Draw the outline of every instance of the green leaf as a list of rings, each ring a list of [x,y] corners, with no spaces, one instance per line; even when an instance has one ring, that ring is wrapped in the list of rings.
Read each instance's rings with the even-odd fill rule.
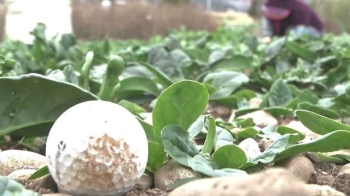
[[[181,164],[186,166],[190,166],[189,165],[188,161],[193,157],[199,153],[198,149],[196,148],[195,143],[191,140],[189,138],[188,132],[184,131],[181,127],[173,125],[167,125],[162,131],[162,143],[164,147],[165,152],[169,154],[172,158]]]
[[[17,182],[16,181],[4,176],[0,176],[0,195],[3,196],[14,196],[18,195],[23,196],[41,196],[41,194],[40,193],[36,193],[30,190],[26,190],[23,185]]]
[[[163,146],[157,143],[150,141],[148,143],[148,156],[147,169],[152,172],[155,172],[161,165],[167,161],[167,156],[163,148]]]
[[[323,116],[333,119],[338,119],[339,117],[339,116],[335,111],[322,107],[310,104],[311,103],[301,103],[298,108],[301,109],[311,111]]]
[[[228,145],[233,144],[234,140],[234,139],[232,135],[229,131],[225,129],[220,127],[216,127],[217,131],[216,136],[215,146],[215,150],[216,150],[225,145]]]
[[[212,160],[220,169],[224,168],[228,168],[237,169],[239,168],[248,161],[248,159],[244,152],[241,148],[237,146],[232,144],[233,145],[226,145],[221,147],[214,152],[212,156],[213,156]]]
[[[28,179],[29,180],[33,180],[47,175],[50,174],[49,170],[47,166],[45,166],[39,169],[31,175]]]
[[[143,77],[130,77],[120,81],[119,85],[116,89],[116,91],[115,93],[118,98],[124,98],[123,94],[127,93],[129,91],[141,91],[150,93],[156,96],[160,96],[158,95],[160,94],[157,86],[151,79]]]
[[[163,88],[166,88],[173,84],[173,81],[166,75],[162,72],[156,69],[156,68],[149,64],[144,62],[140,62],[139,64],[143,66],[153,73],[157,78],[159,81],[163,86]]]
[[[350,126],[337,122],[336,121],[326,117],[320,115],[310,111],[302,110],[296,110],[296,115],[298,118],[302,123],[304,125],[312,131],[320,135],[324,135],[332,132],[338,130],[345,130],[350,131]]]
[[[147,112],[144,108],[136,104],[125,100],[122,100],[117,103],[126,109],[130,112],[135,115],[138,115],[140,113]]]
[[[215,119],[213,117],[209,116],[205,119],[209,120],[208,130],[208,134],[207,135],[203,146],[201,151],[203,152],[201,153],[206,153],[211,154],[212,150],[213,150],[214,144],[216,133],[216,126]]]
[[[294,42],[287,42],[286,44],[286,48],[293,53],[298,56],[308,61],[313,62],[315,61],[317,57],[317,53],[314,52]]]
[[[277,128],[277,132],[281,134],[281,135],[288,134],[298,134],[298,139],[299,141],[304,139],[305,137],[305,135],[296,130],[293,129],[285,126],[278,126]]]
[[[235,120],[234,118],[234,124],[235,122],[236,126],[242,128],[251,127],[255,126],[255,124],[253,118],[249,118],[245,119],[236,118]]]
[[[157,141],[161,143],[161,130],[166,126],[171,124],[176,125],[180,127],[185,130],[188,130],[192,123],[196,121],[198,117],[204,113],[206,109],[209,97],[208,91],[205,86],[197,82],[186,80],[178,82],[175,83],[165,90],[162,93],[158,98],[156,103],[154,107],[152,116],[153,120],[154,133]]]
[[[282,116],[286,116],[290,115],[290,117],[293,113],[293,111],[294,110],[283,107],[270,107],[268,108],[264,108],[263,111],[267,112],[273,116],[273,117],[278,118]]]
[[[340,157],[332,156],[328,156],[324,155],[321,153],[317,153],[317,157],[323,162],[328,163],[332,163],[341,164],[343,165],[349,162],[349,160],[344,159]]]
[[[26,75],[11,77],[4,77],[0,78],[0,126],[0,136],[25,128],[31,128],[31,131],[40,132],[41,135],[47,135],[50,129],[47,130],[62,113],[71,107],[81,102],[98,99],[98,97],[83,89],[68,83],[55,81],[38,74],[28,74]],[[30,134],[29,132],[25,132],[22,134]],[[39,128],[45,128],[41,131]],[[38,126],[37,130],[34,126]]]
[[[252,127],[247,127],[249,128],[246,128],[238,132],[237,136],[239,137],[237,138],[243,139],[250,138],[254,138],[259,132],[259,131]]]
[[[282,106],[293,100],[292,92],[291,91],[286,83],[281,79],[277,79],[273,84],[271,87],[268,97],[268,100],[269,106]]]
[[[211,70],[215,71],[219,70],[232,71],[239,71],[251,68],[253,67],[252,60],[252,59],[241,55],[237,55],[230,58],[224,58],[218,61],[211,65]]]
[[[241,176],[247,175],[247,173],[246,172],[241,170],[228,168],[222,169],[217,169],[213,168],[211,164],[207,159],[202,156],[204,155],[197,155],[188,161],[191,168],[195,171],[199,172],[207,176],[214,177],[234,176],[236,177]]]
[[[189,128],[188,131],[190,139],[192,139],[202,132],[202,131],[204,128],[204,121],[206,116],[202,115],[204,116],[200,116]]]
[[[349,140],[350,136],[350,132],[341,130],[339,131],[335,131],[327,134],[315,139],[308,142],[294,145],[286,149],[276,156],[276,161],[284,159],[288,157],[290,157],[303,152],[330,152],[342,149],[348,149],[350,148],[350,144]]]
[[[204,83],[207,83],[213,86],[217,89],[215,92],[210,95],[210,99],[213,99],[224,98],[230,95],[243,84],[248,82],[250,80],[249,79],[245,74],[237,72],[222,71],[222,72],[211,73],[207,74],[203,80]]]

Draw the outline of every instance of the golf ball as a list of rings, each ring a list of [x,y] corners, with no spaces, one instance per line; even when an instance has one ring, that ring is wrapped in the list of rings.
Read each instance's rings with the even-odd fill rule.
[[[46,156],[50,173],[62,192],[71,194],[76,196],[85,195],[103,196],[114,195],[112,196],[122,195],[131,190],[138,182],[145,170],[148,158],[148,142],[143,128],[134,115],[120,105],[110,102],[100,100],[81,102],[80,103],[68,109],[56,120],[49,133],[46,145]]]

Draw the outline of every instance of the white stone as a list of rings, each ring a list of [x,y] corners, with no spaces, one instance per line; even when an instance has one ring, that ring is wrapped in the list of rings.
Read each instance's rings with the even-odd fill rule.
[[[14,171],[20,169],[39,169],[44,166],[46,165],[46,160],[45,156],[33,152],[20,150],[6,150],[0,152],[0,176],[6,176],[13,172]]]

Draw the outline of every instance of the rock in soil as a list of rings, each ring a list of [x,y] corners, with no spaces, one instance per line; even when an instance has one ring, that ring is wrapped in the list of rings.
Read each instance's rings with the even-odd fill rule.
[[[6,150],[0,152],[0,175],[5,176],[9,175],[12,172],[19,169],[39,169],[47,164],[46,161],[46,157],[37,153],[32,152],[28,151],[18,150]]]
[[[187,178],[194,177],[202,178],[204,176],[203,175],[188,168],[180,164],[174,160],[173,159],[168,161],[159,168],[154,174],[154,182],[155,188],[157,188],[163,190],[167,190],[169,185],[170,185],[179,180]]]
[[[272,169],[268,169],[265,171],[256,173],[248,176],[232,177],[222,177],[196,180],[177,188],[168,195],[171,196],[194,196],[198,195],[203,196],[229,196],[233,195],[238,196],[256,196],[261,194],[275,196],[311,196],[310,192],[307,187],[305,183],[304,183],[284,169],[278,168],[274,168]]]
[[[315,169],[312,162],[307,158],[304,156],[300,155],[298,156],[294,156],[274,164],[276,166],[281,166],[285,168],[295,176],[304,182],[307,183],[309,182],[312,176],[312,175],[315,171]]]

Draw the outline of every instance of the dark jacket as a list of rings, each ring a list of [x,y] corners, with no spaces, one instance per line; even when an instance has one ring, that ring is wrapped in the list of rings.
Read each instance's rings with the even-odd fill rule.
[[[313,27],[319,31],[323,31],[324,30],[324,26],[322,22],[315,12],[305,3],[299,0],[267,0],[266,5],[264,6],[269,7],[269,6],[282,8],[290,10],[290,15],[284,19],[280,20],[279,22],[280,23],[279,32],[276,32],[276,28],[273,28],[277,25],[278,21],[271,19],[267,18],[267,19],[272,27],[274,35],[281,36],[285,35],[288,29],[293,28],[299,25],[302,25],[309,26]]]

